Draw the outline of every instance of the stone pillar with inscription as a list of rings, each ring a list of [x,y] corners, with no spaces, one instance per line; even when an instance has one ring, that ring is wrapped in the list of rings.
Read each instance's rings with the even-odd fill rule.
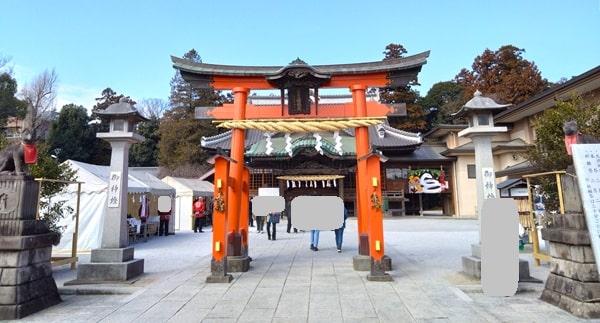
[[[90,263],[80,264],[78,268],[77,279],[66,284],[83,284],[91,282],[116,281],[125,281],[142,274],[144,270],[144,259],[134,259],[134,248],[128,246],[127,206],[128,182],[128,158],[130,146],[134,143],[143,141],[145,138],[133,132],[137,122],[147,120],[139,114],[135,108],[125,99],[121,99],[120,103],[112,104],[105,110],[95,111],[101,118],[106,119],[111,123],[109,132],[98,133],[97,137],[108,141],[112,148],[106,213],[103,224],[101,248],[92,250]]]
[[[46,223],[36,219],[39,186],[32,176],[27,174],[13,175],[0,175],[0,320],[18,319],[61,302],[57,287],[52,274],[51,259],[52,245],[57,244],[60,238],[58,233],[50,232]]]
[[[507,127],[500,127],[494,126],[494,122],[493,113],[504,109],[510,105],[502,105],[489,98],[482,96],[480,91],[476,91],[473,98],[466,103],[454,116],[467,118],[469,123],[469,127],[459,132],[459,137],[466,137],[471,139],[474,144],[476,177],[477,205],[477,214],[480,232],[479,237],[481,242],[481,212],[484,199],[496,198],[496,190],[493,153],[492,150],[492,141],[493,137],[507,131]],[[463,271],[468,274],[476,278],[481,278],[481,244],[475,244],[471,246],[471,256],[462,256]]]

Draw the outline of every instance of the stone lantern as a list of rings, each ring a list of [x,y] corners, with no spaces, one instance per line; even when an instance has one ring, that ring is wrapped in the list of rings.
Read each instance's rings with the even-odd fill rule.
[[[499,104],[489,98],[482,96],[480,91],[476,91],[473,99],[469,100],[453,117],[468,117],[469,127],[459,132],[458,136],[470,138],[474,144],[476,177],[477,205],[477,215],[479,227],[479,243],[471,246],[472,256],[462,256],[463,271],[468,274],[477,278],[481,278],[484,291],[497,288],[488,282],[494,277],[501,281],[507,281],[506,287],[516,286],[519,273],[513,271],[522,267],[517,257],[512,257],[509,252],[508,261],[502,264],[503,268],[508,268],[505,272],[503,277],[490,275],[490,267],[495,260],[489,242],[497,236],[482,236],[482,217],[484,217],[486,233],[489,226],[490,221],[517,221],[517,211],[514,202],[504,199],[496,199],[496,189],[493,154],[491,145],[493,137],[507,131],[507,127],[498,127],[494,125],[494,112],[499,112],[511,105],[507,104]],[[483,208],[485,199],[494,199],[488,202],[501,202],[502,207],[497,208],[506,213],[499,217],[495,216],[488,208]],[[498,234],[504,238],[514,239],[515,244],[518,225],[515,222],[515,239],[510,231],[499,234],[503,227],[498,229]],[[526,272],[522,274],[528,277],[528,266],[525,261]],[[515,215],[513,220],[510,214],[512,207]],[[502,293],[510,293],[503,290]]]
[[[111,157],[108,195],[101,242],[101,248],[92,250],[91,257],[91,263],[79,265],[77,280],[82,282],[91,281],[121,281],[129,279],[143,273],[144,263],[143,259],[133,259],[134,248],[128,246],[127,202],[128,186],[128,163],[129,149],[133,143],[142,142],[146,138],[134,132],[137,122],[149,120],[144,117],[129,103],[127,98],[122,98],[119,102],[111,105],[107,109],[93,112],[109,123],[109,131],[97,133],[97,137],[108,141],[112,147]]]
[[[143,116],[129,103],[127,98],[121,98],[119,102],[111,105],[106,109],[93,112],[98,115],[100,118],[109,122],[109,132],[98,133],[96,137],[104,139],[110,142],[110,139],[123,139],[130,138],[135,142],[140,142],[146,140],[141,135],[134,133],[135,128],[138,122],[149,120]]]
[[[482,203],[485,198],[496,197],[496,190],[493,157],[491,143],[494,136],[507,131],[507,127],[495,127],[494,122],[493,113],[501,111],[511,105],[509,104],[499,104],[489,98],[482,96],[480,91],[476,91],[473,98],[470,100],[457,112],[452,116],[459,117],[468,117],[469,127],[463,130],[458,133],[459,137],[466,137],[471,139],[474,145],[475,155],[475,166],[479,173],[476,176],[478,200],[477,201],[478,217],[479,217]]]

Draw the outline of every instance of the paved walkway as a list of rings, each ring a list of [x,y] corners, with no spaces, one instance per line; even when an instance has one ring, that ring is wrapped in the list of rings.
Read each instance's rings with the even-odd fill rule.
[[[233,273],[233,282],[226,284],[208,284],[204,281],[210,274],[210,233],[179,232],[173,236],[151,238],[146,242],[135,242],[135,258],[145,258],[145,273],[133,282],[111,285],[63,286],[64,282],[76,278],[76,271],[65,265],[54,269],[54,276],[61,293],[62,303],[24,318],[21,322],[315,322],[585,322],[558,308],[539,300],[544,284],[519,283],[519,292],[513,297],[488,297],[483,295],[480,284],[462,273],[461,256],[470,254],[470,245],[477,242],[477,221],[423,217],[385,218],[385,251],[392,259],[391,282],[371,282],[366,279],[367,272],[353,271],[352,259],[357,253],[356,219],[349,219],[342,253],[336,253],[333,231],[321,231],[319,252],[310,251],[309,232],[285,233],[285,221],[278,225],[277,241],[268,241],[266,235],[250,232],[250,255],[253,259],[250,270],[244,273]],[[546,281],[548,266],[535,267],[529,254],[523,253],[522,258],[530,260],[532,276]],[[80,261],[89,263],[89,255],[83,254]]]

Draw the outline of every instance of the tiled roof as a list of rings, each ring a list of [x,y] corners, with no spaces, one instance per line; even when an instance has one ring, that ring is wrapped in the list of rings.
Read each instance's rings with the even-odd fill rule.
[[[232,129],[223,133],[214,136],[208,137],[202,137],[201,146],[206,149],[210,149],[215,150],[219,149],[226,150],[230,150],[232,133]],[[245,147],[247,150],[250,146],[264,138],[262,131],[254,130],[250,129],[245,131]]]
[[[497,178],[507,176],[522,176],[522,175],[534,173],[536,169],[537,168],[533,166],[530,161],[524,161],[524,162],[506,167],[505,169],[501,170],[495,172],[495,175]]]
[[[321,133],[321,148],[324,155],[332,157],[339,156],[354,156],[356,153],[354,137],[350,137],[340,134],[341,138],[341,154],[335,148],[336,142],[332,132]],[[273,157],[290,156],[286,148],[286,139],[284,134],[278,134],[271,138],[273,152],[267,153],[266,137],[261,141],[256,143],[244,154],[249,157]],[[317,139],[311,134],[290,134],[291,142],[291,150],[293,155],[295,155],[304,148],[316,147],[317,143]]]
[[[358,74],[384,71],[407,70],[413,68],[419,68],[426,62],[430,52],[426,51],[418,54],[402,58],[362,63],[322,65],[306,65],[319,73],[328,74],[335,74],[339,73],[350,74]],[[268,76],[277,74],[289,67],[293,67],[295,65],[281,66],[242,66],[211,64],[196,62],[172,56],[173,67],[180,70],[182,74],[187,73],[202,75],[218,75],[241,76]]]
[[[428,144],[426,143],[417,148],[411,153],[398,156],[392,156],[388,157],[389,161],[400,162],[443,162],[452,161],[456,159],[455,157],[448,157],[441,154],[446,149],[445,145]]]

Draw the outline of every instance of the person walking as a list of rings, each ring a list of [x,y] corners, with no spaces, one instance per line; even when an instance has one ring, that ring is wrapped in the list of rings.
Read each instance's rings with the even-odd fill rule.
[[[341,254],[342,250],[343,235],[346,223],[346,219],[348,218],[348,211],[344,205],[343,214],[344,212],[344,217],[342,225],[340,228],[334,230],[335,234],[335,239],[337,248],[337,252]]]
[[[194,201],[193,206],[193,212],[195,220],[194,228],[194,232],[201,232],[199,233],[205,232],[202,230],[203,226],[204,218],[205,216],[206,206],[203,200],[203,197],[199,197]]]
[[[285,211],[287,219],[287,233],[290,233],[292,229],[293,225],[292,226],[291,211],[291,204],[287,202]],[[298,231],[294,226],[293,231],[295,233],[299,232]]]
[[[318,251],[319,250],[318,248],[319,236],[320,230],[310,230],[311,236],[311,242],[310,249],[314,251]]]
[[[263,233],[264,232],[265,216],[255,216],[257,232],[259,233]]]
[[[276,224],[280,222],[281,213],[279,212],[271,212],[268,214],[267,227],[268,240],[276,240]]]

